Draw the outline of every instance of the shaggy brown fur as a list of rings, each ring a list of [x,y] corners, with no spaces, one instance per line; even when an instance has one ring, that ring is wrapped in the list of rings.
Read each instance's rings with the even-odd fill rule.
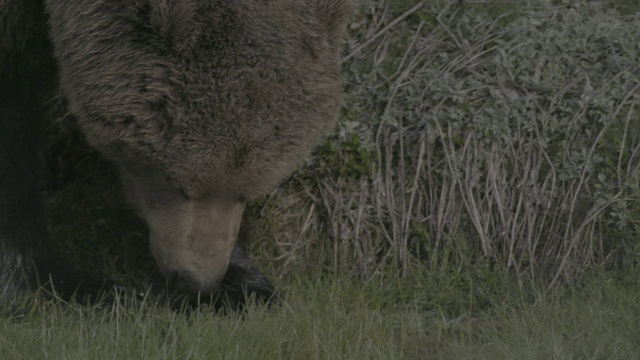
[[[335,124],[339,107],[340,82],[339,59],[346,22],[352,6],[352,0],[132,0],[128,1],[48,0],[46,4],[61,90],[89,143],[119,167],[131,202],[151,228],[153,253],[164,275],[187,292],[209,292],[217,290],[232,252],[244,203],[274,188]],[[30,74],[50,75],[50,49],[45,40],[33,50],[27,39],[42,36],[42,4],[36,0],[5,0],[0,3],[0,77],[1,127],[20,128],[10,133],[23,138],[40,127],[22,126],[26,104],[39,96]],[[0,200],[8,199],[16,189],[36,199],[37,185],[22,190],[13,184],[34,171],[33,154],[23,154],[22,147],[39,148],[30,139],[27,146],[0,133],[0,146],[15,159],[0,158]],[[39,259],[34,248],[43,242],[43,235],[33,234],[25,241],[15,230],[21,223],[32,225],[31,215],[41,211],[38,205],[18,220],[6,220],[22,205],[0,205],[0,240],[5,258]],[[25,84],[25,97],[12,102],[4,99],[12,90],[8,82]],[[34,56],[42,61],[15,75],[18,64]],[[10,288],[23,287],[24,279],[12,279],[0,285]],[[240,265],[229,267],[248,269],[248,262],[234,253]],[[244,271],[226,276],[243,282]],[[43,116],[40,112],[28,116],[36,119]],[[239,210],[224,212],[226,206]],[[218,266],[223,270],[207,270]]]
[[[52,35],[60,68],[62,88],[90,143],[108,157],[122,165],[137,168],[141,165],[163,171],[174,188],[182,190],[192,199],[207,196],[252,199],[270,190],[291,173],[299,161],[334,124],[339,106],[340,82],[338,59],[348,2],[342,1],[310,1],[290,0],[268,1],[133,1],[52,1],[47,4],[51,15]]]

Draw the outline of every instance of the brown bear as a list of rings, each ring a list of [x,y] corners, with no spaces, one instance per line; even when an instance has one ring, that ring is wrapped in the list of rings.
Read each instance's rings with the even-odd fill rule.
[[[339,57],[353,0],[134,0],[122,1],[88,0],[7,0],[0,2],[0,246],[0,295],[5,305],[35,286],[37,277],[68,284],[67,271],[47,254],[47,237],[41,201],[40,158],[42,152],[45,103],[56,84],[89,143],[118,167],[127,199],[149,227],[151,251],[162,274],[172,288],[189,295],[212,295],[225,288],[241,302],[245,292],[268,299],[274,292],[270,284],[235,246],[245,203],[275,188],[317,144],[319,138],[333,128],[339,111],[341,84]]]

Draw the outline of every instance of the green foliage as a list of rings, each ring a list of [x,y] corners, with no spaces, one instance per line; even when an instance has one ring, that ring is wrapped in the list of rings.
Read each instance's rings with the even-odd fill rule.
[[[310,165],[310,170],[320,176],[331,176],[355,178],[356,179],[369,176],[372,166],[372,155],[370,150],[362,146],[357,133],[350,133],[347,139],[340,141],[334,137],[327,140],[325,144],[320,149],[320,153],[317,161]]]
[[[635,0],[608,0],[610,1],[605,1],[606,5],[619,11],[623,14],[636,14],[640,13],[640,3]]]

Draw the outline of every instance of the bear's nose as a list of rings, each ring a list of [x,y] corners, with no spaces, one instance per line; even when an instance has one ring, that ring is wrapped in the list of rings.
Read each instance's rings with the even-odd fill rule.
[[[217,293],[219,291],[221,279],[213,279],[205,280],[193,273],[185,270],[172,272],[170,284],[171,286],[181,292],[189,294],[194,294],[209,295]]]

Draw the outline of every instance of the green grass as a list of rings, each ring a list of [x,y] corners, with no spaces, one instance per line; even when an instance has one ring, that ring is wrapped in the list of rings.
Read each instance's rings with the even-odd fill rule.
[[[282,307],[270,311],[254,306],[242,315],[216,315],[205,307],[189,314],[175,312],[150,303],[124,304],[105,309],[90,309],[68,304],[52,303],[41,305],[30,315],[18,320],[0,319],[0,353],[8,359],[321,359],[640,359],[640,286],[629,287],[618,281],[598,278],[579,289],[562,291],[549,295],[524,296],[495,293],[489,297],[491,305],[455,314],[435,306],[430,307],[415,301],[400,301],[396,294],[407,292],[415,299],[418,295],[412,282],[421,283],[430,281],[424,276],[399,283],[392,281],[372,281],[368,283],[331,278],[321,279],[311,276],[296,277],[281,286],[288,296]]]

